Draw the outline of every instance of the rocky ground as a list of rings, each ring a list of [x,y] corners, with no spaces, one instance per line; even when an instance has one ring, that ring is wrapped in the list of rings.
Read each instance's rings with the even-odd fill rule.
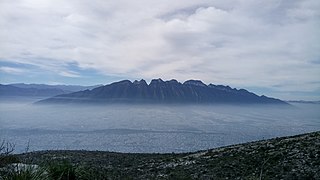
[[[47,151],[33,152],[19,155],[20,161],[24,163],[42,165],[47,163],[58,162],[56,163],[69,162],[74,167],[78,179],[320,179],[320,132],[311,133],[289,137],[278,138],[236,145],[214,149],[190,153],[168,154],[137,154],[91,151]]]

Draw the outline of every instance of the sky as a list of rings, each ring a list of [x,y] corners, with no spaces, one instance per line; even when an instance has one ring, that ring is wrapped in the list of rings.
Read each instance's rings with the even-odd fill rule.
[[[260,95],[265,95],[287,100],[320,100],[320,0],[169,0],[115,0],[0,0],[0,83],[5,84],[21,82],[28,83],[63,84],[73,84],[84,85],[105,84],[124,79],[134,80],[144,79],[148,81],[155,78],[161,78],[165,80],[176,79],[182,82],[189,79],[199,79],[206,83],[220,84],[238,88],[245,88]]]

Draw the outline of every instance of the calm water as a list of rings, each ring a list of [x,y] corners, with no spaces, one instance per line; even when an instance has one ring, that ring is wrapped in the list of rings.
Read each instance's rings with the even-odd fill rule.
[[[212,106],[196,105],[192,106],[136,105],[77,106],[47,105],[43,106],[32,105],[30,101],[17,102],[7,101],[0,101],[0,138],[15,143],[17,152],[23,152],[29,143],[29,150],[70,149],[101,150],[123,152],[185,152],[205,149],[280,136],[291,135],[320,130],[320,105],[306,104],[294,104],[295,108],[288,108],[268,106]]]

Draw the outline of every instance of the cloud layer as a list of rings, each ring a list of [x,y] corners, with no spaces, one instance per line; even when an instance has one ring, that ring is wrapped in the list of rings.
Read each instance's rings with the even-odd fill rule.
[[[316,0],[213,0],[204,1],[179,0],[175,1],[163,0],[156,0],[152,1],[144,0],[133,1],[127,0],[112,1],[98,0],[93,1],[77,0],[0,0],[0,59],[6,62],[36,66],[40,69],[53,72],[61,76],[79,78],[83,77],[80,70],[94,70],[102,75],[122,77],[135,79],[140,78],[150,79],[160,77],[167,79],[175,78],[181,81],[188,79],[200,79],[218,84],[229,84],[240,87],[266,87],[279,91],[293,91],[320,92],[320,2]],[[0,71],[10,73],[23,73],[24,69],[11,69],[14,67],[2,67]],[[68,68],[70,63],[78,67],[78,71]]]

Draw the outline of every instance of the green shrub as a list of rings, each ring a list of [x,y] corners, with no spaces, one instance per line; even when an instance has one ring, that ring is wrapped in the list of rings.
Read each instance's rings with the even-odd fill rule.
[[[76,178],[76,172],[74,167],[71,163],[67,161],[62,161],[64,162],[60,162],[48,163],[46,168],[48,173],[49,178],[56,180],[75,180]]]
[[[32,165],[20,164],[12,164],[2,168],[0,179],[2,178],[4,180],[48,180],[49,178],[45,170],[37,166]]]
[[[0,155],[0,168],[2,168],[8,165],[13,163],[17,163],[20,162],[19,158],[18,158],[14,155]]]

